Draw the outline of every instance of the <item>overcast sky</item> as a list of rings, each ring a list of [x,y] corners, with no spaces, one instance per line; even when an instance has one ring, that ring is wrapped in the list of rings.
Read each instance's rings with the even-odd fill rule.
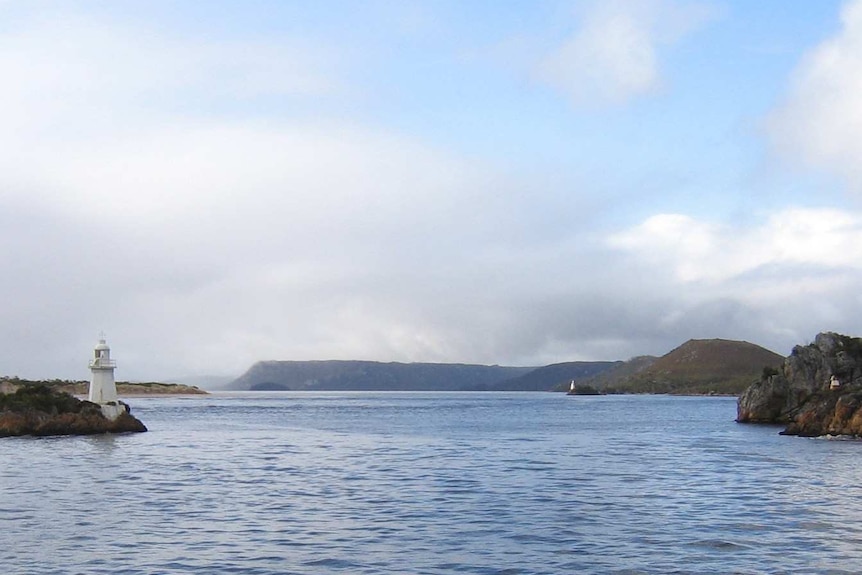
[[[386,1],[158,1],[0,0],[0,374],[34,378],[83,378],[98,334],[104,331],[118,363],[118,379],[149,380],[204,374],[239,375],[256,360],[352,359],[528,365],[664,354],[692,337],[747,340],[785,355],[822,331],[862,334],[862,0]]]

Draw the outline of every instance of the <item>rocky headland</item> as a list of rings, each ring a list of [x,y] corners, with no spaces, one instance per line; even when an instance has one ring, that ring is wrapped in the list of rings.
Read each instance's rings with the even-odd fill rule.
[[[743,423],[786,424],[786,429],[782,433],[789,435],[812,436],[833,435],[862,436],[862,339],[828,332],[818,334],[812,344],[796,346],[778,369],[765,368],[759,381],[747,388],[738,399],[737,421]]]
[[[62,435],[88,435],[110,433],[141,432],[147,431],[146,426],[131,414],[127,405],[125,411],[113,421],[105,417],[99,405],[79,399],[67,393],[53,389],[45,385],[23,385],[11,393],[0,394],[0,437],[32,435],[37,436]]]

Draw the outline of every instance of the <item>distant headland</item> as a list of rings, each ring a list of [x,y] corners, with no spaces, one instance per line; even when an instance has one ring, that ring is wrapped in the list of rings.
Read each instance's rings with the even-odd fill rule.
[[[0,394],[0,437],[20,436],[85,435],[112,433],[145,432],[147,428],[141,421],[131,415],[129,406],[121,401],[115,402],[119,414],[112,418],[106,417],[100,405],[92,402],[80,399],[46,385],[34,384],[20,386],[14,392]]]
[[[783,356],[749,342],[718,339],[692,339],[661,357],[641,356],[625,361],[575,361],[536,367],[514,367],[469,364],[413,363],[332,360],[328,361],[263,361],[255,363],[242,375],[228,385],[227,389],[241,391],[321,391],[325,390],[372,391],[570,391],[573,380],[578,389],[591,389],[599,393],[636,393],[737,395],[759,377],[765,367],[775,368],[782,364]]]

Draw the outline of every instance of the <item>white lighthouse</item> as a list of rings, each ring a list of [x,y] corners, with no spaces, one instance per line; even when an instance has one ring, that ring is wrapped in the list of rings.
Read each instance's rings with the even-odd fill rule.
[[[110,348],[102,337],[94,350],[94,358],[88,363],[92,374],[88,397],[90,402],[100,405],[103,414],[109,419],[114,420],[126,409],[118,400],[114,377],[115,361],[110,358]]]

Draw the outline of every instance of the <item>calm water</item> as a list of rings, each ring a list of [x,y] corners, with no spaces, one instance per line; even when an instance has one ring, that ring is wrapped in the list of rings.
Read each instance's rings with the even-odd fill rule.
[[[0,568],[9,574],[472,574],[861,573],[862,561],[862,442],[780,437],[776,428],[736,425],[734,398],[570,397],[557,394],[283,393],[208,396],[204,398],[132,398],[133,411],[150,427],[150,433],[125,436],[0,440]]]

